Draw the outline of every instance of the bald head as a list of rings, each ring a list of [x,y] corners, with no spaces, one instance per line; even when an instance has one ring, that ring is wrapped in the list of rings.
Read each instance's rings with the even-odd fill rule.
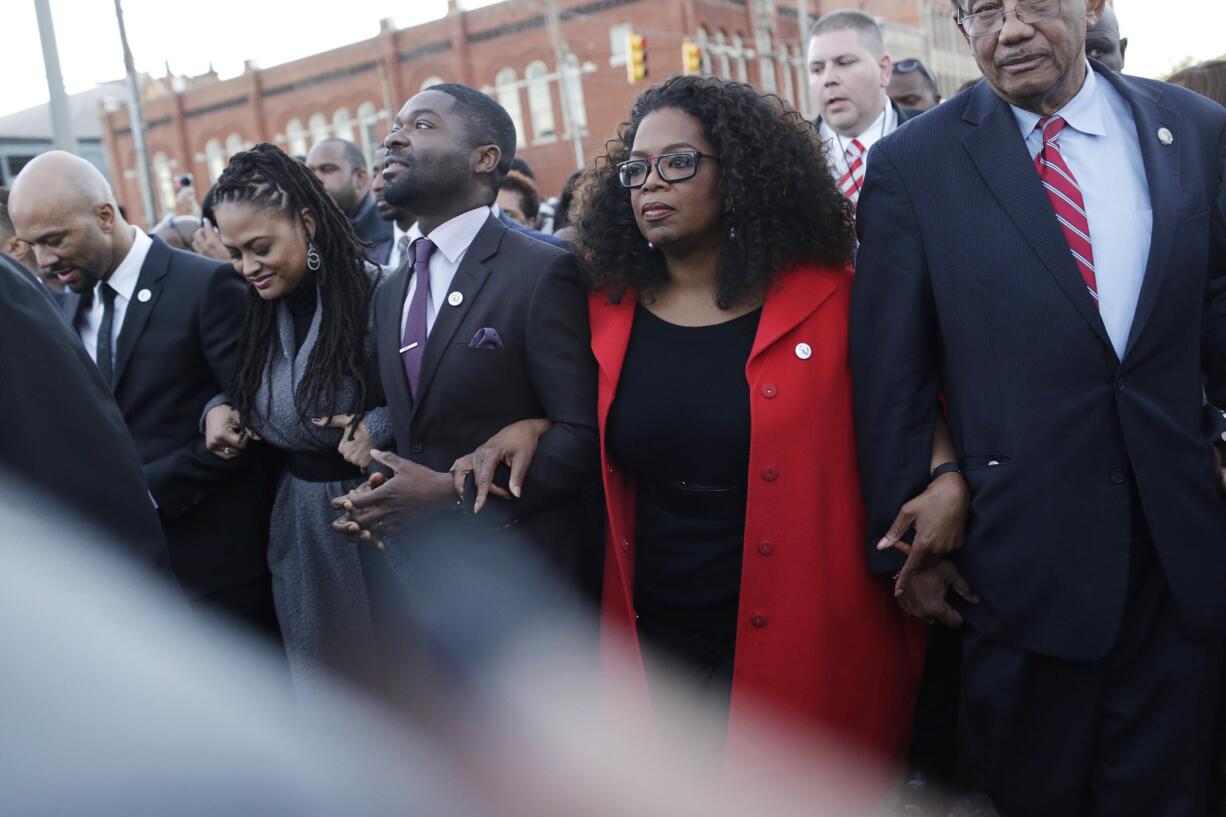
[[[39,156],[28,163],[14,181],[10,194],[9,211],[17,235],[31,247],[38,265],[77,292],[84,292],[109,276],[131,248],[134,233],[121,216],[109,183],[93,165],[77,156],[61,151],[52,151]]]
[[[1123,70],[1128,39],[1120,37],[1118,21],[1112,5],[1104,5],[1101,15],[1095,25],[1086,32],[1086,53],[1090,58],[1098,60],[1114,71],[1119,72]]]

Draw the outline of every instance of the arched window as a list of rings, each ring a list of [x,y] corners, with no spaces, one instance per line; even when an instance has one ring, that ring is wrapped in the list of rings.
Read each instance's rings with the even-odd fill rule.
[[[434,85],[442,84],[445,82],[440,76],[432,75],[425,80],[422,84],[420,90],[425,90]]]
[[[308,152],[308,146],[306,134],[300,120],[295,118],[290,120],[287,124],[286,129],[287,152],[292,156],[305,156]]]
[[[316,113],[311,116],[308,122],[308,126],[310,131],[312,146],[330,137],[329,127],[327,118],[322,113]]]
[[[353,124],[347,108],[342,107],[336,110],[333,115],[332,122],[334,135],[338,138],[352,142],[356,142],[353,128]]]
[[[733,53],[737,81],[744,83],[748,82],[747,64],[743,39],[740,34],[733,34],[731,42],[731,50]]]
[[[534,140],[551,138],[556,136],[553,96],[546,63],[538,60],[531,63],[526,67],[524,76],[527,86],[530,115]]]
[[[357,109],[357,118],[363,151],[369,160],[373,153],[374,149],[382,145],[384,132],[380,129],[380,118],[374,104],[368,101],[360,104]]]
[[[225,152],[227,159],[246,149],[246,146],[239,134],[235,133],[231,133],[226,140]]]
[[[152,166],[161,204],[161,208],[164,213],[173,213],[175,209],[175,192],[173,180],[173,174],[170,161],[165,152],[158,151],[153,158]],[[156,213],[149,213],[146,219],[149,223],[155,223]]]
[[[778,57],[782,79],[782,97],[796,109],[800,109],[799,100],[796,96],[795,89],[791,46],[780,44],[778,53]]]
[[[774,55],[769,33],[763,31],[758,34],[757,48],[759,59],[759,68],[761,76],[761,91],[773,93],[778,90]]]
[[[710,35],[708,31],[705,27],[699,27],[696,37],[696,42],[700,50],[701,74],[706,75],[711,75],[712,69]]]
[[[498,72],[495,78],[496,97],[498,101],[511,117],[515,127],[518,145],[524,144],[524,129],[518,82],[515,70],[511,68],[504,68]]]
[[[717,58],[718,72],[718,76],[723,79],[731,79],[732,75],[727,42],[727,37],[724,31],[720,30],[715,33],[715,45],[713,49]]]
[[[573,54],[567,54],[564,64],[563,77],[573,112],[575,125],[581,132],[587,129],[587,117],[582,78],[582,66],[577,56]]]
[[[226,165],[226,157],[219,140],[215,138],[209,140],[205,146],[205,157],[211,182],[216,182],[224,170]]]

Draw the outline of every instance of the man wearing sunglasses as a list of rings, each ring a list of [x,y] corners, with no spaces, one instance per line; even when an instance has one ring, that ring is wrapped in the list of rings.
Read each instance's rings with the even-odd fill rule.
[[[942,393],[972,499],[963,548],[950,558],[929,561],[934,601],[940,601],[952,576],[961,575],[980,598],[978,604],[951,603],[964,615],[962,694],[964,757],[1004,815],[1203,815],[1226,618],[1226,505],[1219,471],[1224,415],[1210,406],[1226,404],[1226,222],[1223,218],[1226,110],[1181,88],[1118,74],[1086,57],[1086,30],[1100,18],[1105,0],[957,0],[956,20],[985,79],[876,145],[861,199],[851,342],[861,466],[871,536],[883,531],[929,465],[930,424],[936,395]]]
[[[877,141],[920,112],[901,108],[890,102],[886,92],[892,70],[891,58],[886,54],[881,31],[874,19],[861,11],[841,10],[825,15],[816,22],[810,32],[808,50],[810,88],[819,116],[816,122],[827,145],[831,170],[843,194],[854,206],[859,197],[870,150]]]

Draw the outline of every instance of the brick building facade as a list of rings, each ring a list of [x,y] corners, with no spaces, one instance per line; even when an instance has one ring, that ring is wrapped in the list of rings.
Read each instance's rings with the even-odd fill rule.
[[[376,37],[265,70],[250,64],[240,77],[222,81],[159,82],[144,96],[146,134],[159,214],[173,208],[173,178],[191,172],[202,190],[218,177],[229,155],[260,141],[273,141],[293,154],[305,154],[315,140],[331,136],[351,139],[369,150],[381,141],[391,116],[419,89],[442,79],[482,88],[500,101],[514,117],[519,133],[519,154],[533,166],[544,194],[555,194],[578,164],[577,153],[591,160],[625,117],[635,95],[650,84],[682,71],[682,43],[687,39],[701,46],[703,72],[745,81],[774,92],[811,114],[795,0],[559,0],[562,33],[570,52],[564,63],[565,96],[560,89],[556,53],[547,30],[544,0],[509,0],[482,8],[451,12],[438,20],[399,30],[384,20]],[[887,21],[885,37],[896,57],[921,56],[936,67],[946,93],[968,77],[962,42],[941,62],[942,41],[930,29],[948,27],[948,0],[809,0],[810,17],[841,7],[858,7]],[[142,211],[127,109],[101,113],[108,164],[118,197],[137,224],[152,221]],[[624,69],[626,36],[631,29],[646,36],[649,74],[645,80],[631,86]]]

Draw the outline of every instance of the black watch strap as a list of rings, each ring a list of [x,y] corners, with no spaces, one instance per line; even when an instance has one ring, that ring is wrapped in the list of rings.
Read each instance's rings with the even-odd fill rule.
[[[950,461],[940,464],[931,471],[930,482],[945,474],[950,473],[954,473],[963,474],[963,467],[957,462]]]

